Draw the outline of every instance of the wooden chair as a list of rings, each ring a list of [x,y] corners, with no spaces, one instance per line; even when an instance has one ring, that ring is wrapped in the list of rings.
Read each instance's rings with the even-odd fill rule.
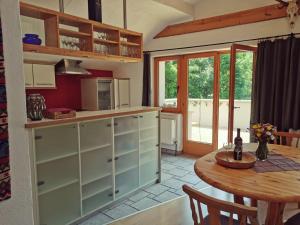
[[[297,214],[289,219],[284,225],[299,225],[300,223],[300,213],[298,214]]]
[[[206,195],[186,185],[183,185],[183,190],[189,197],[190,201],[190,205],[192,212],[192,217],[195,225],[247,225],[248,218],[252,225],[258,225],[257,214],[257,208],[251,207],[216,199]],[[208,216],[204,217],[203,215],[201,203],[207,206]],[[234,214],[239,216],[241,222],[232,218]],[[228,216],[221,215],[221,212],[229,213],[230,214],[229,218]],[[197,202],[198,214],[196,209],[195,202]]]
[[[298,146],[300,146],[300,133],[292,132],[276,132],[274,133],[275,139],[274,143],[279,145],[283,145],[292,146],[292,142],[294,138],[297,139],[298,139]]]

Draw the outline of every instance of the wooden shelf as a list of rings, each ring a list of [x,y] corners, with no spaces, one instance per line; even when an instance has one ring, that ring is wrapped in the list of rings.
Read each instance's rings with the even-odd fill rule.
[[[91,34],[77,31],[70,30],[62,28],[59,29],[59,34],[62,35],[70,37],[83,38],[91,37]]]
[[[24,44],[24,51],[27,52],[37,53],[53,55],[66,56],[81,58],[88,58],[97,60],[101,60],[117,62],[138,62],[142,60],[142,34],[137,32],[132,31],[97,22],[67,14],[21,2],[20,5],[20,15],[36,19],[44,20],[45,41],[44,46],[37,46]],[[123,46],[133,46],[139,50],[134,57],[123,56],[120,51],[116,51],[116,55],[102,55],[94,51],[93,46],[94,43],[103,44],[107,44],[108,47],[120,49]],[[60,35],[82,39],[86,39],[85,46],[81,47],[86,51],[65,49],[60,48]],[[94,32],[103,32],[109,35],[112,35],[112,40],[104,40],[97,38],[93,38]],[[72,27],[72,29],[61,28],[60,25],[64,25]],[[128,41],[121,43],[120,41],[122,37],[126,37]]]
[[[96,43],[103,44],[112,44],[117,45],[120,43],[116,41],[107,40],[96,38],[94,38],[94,42]]]
[[[133,42],[123,41],[122,40],[121,45],[130,46],[139,46],[141,45]]]
[[[81,58],[85,58],[92,59],[109,61],[118,62],[137,62],[141,61],[141,58],[136,58],[126,57],[115,55],[102,55],[98,53],[83,51],[72,50],[60,48],[44,46],[33,45],[27,44],[23,44],[23,48],[24,52],[38,53],[52,55],[67,56]]]

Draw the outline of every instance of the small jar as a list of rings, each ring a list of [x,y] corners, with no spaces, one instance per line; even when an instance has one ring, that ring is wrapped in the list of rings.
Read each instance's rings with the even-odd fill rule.
[[[27,102],[26,100],[27,106],[27,116],[33,121],[42,120],[43,118],[43,111],[46,109],[45,100],[43,96],[39,94],[31,94],[27,96]]]

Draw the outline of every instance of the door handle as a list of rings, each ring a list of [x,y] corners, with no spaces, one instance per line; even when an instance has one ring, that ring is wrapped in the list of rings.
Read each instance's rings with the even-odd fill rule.
[[[234,109],[238,109],[242,107],[233,107]]]

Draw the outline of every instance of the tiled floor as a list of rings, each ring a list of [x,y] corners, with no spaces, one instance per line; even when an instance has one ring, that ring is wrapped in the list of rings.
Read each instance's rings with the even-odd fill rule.
[[[193,166],[196,158],[188,156],[181,155],[176,157],[172,155],[162,154],[162,181],[160,184],[156,184],[141,190],[133,195],[118,203],[110,206],[100,212],[94,216],[83,222],[79,225],[101,225],[106,224],[115,220],[129,215],[137,212],[154,206],[166,201],[180,197],[184,194],[181,188],[183,184],[188,184],[200,190],[201,189],[203,190],[210,186],[198,178],[194,172]]]

